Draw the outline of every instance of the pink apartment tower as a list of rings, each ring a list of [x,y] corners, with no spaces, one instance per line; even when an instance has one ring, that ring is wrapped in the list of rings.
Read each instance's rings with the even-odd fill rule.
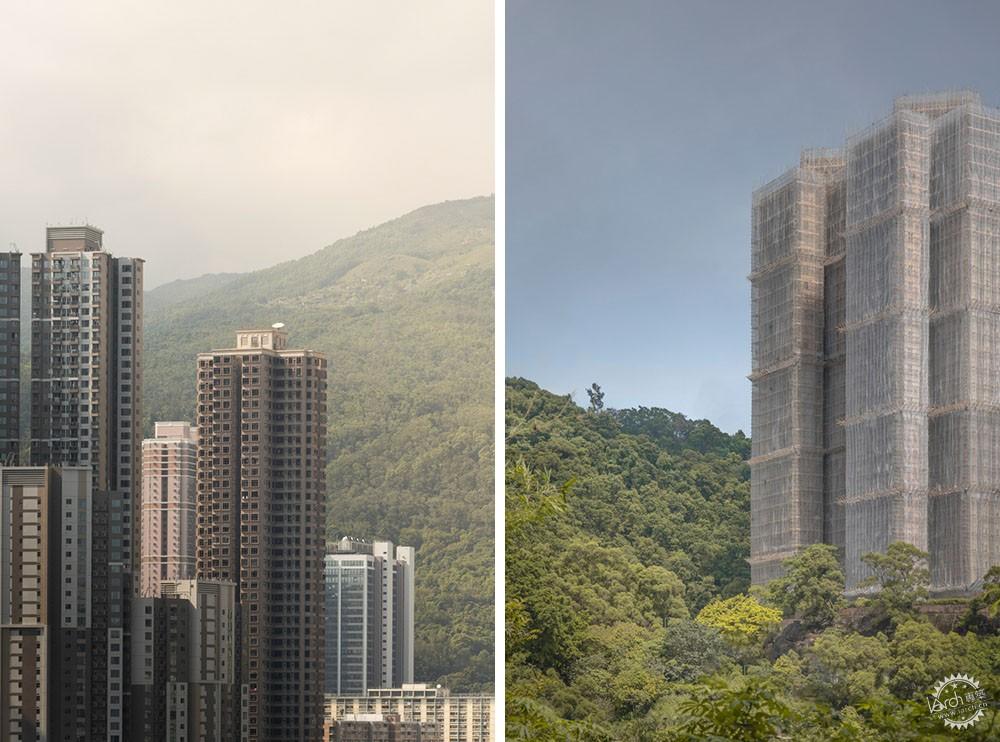
[[[153,438],[143,440],[142,448],[141,561],[140,590],[142,597],[160,597],[162,582],[194,579],[196,570],[196,462],[198,439],[197,428],[186,422],[156,422]]]

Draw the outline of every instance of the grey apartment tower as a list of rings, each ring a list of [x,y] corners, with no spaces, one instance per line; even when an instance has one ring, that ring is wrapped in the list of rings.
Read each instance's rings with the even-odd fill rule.
[[[385,541],[369,542],[343,538],[325,559],[325,619],[326,631],[325,692],[336,695],[362,695],[372,688],[398,687],[413,681],[415,549]]]
[[[887,119],[848,139],[844,150],[806,150],[797,167],[754,192],[752,214],[752,346],[751,571],[754,584],[780,575],[782,561],[813,542],[831,543],[843,553],[848,592],[856,592],[867,573],[860,557],[902,540],[929,551],[932,592],[957,596],[977,590],[988,567],[1000,563],[1000,110],[984,106],[975,93],[962,92],[899,98]]]
[[[43,641],[49,662],[46,690],[37,697],[40,709],[62,707],[63,714],[47,725],[48,739],[123,742],[126,737],[128,605],[132,589],[132,529],[137,481],[141,384],[142,260],[114,257],[103,249],[103,232],[93,226],[48,228],[45,251],[31,255],[30,383],[21,383],[21,339],[22,292],[19,255],[10,252],[0,255],[0,403],[4,412],[0,426],[0,452],[4,465],[21,464],[4,472],[4,501],[13,506],[34,508],[34,514],[12,511],[8,525],[20,534],[45,531],[49,538],[43,553],[33,548],[40,543],[30,536],[5,544],[3,564],[21,562],[25,571],[10,576],[29,583],[34,569],[43,569],[43,577],[66,571],[66,601],[59,606],[52,584],[34,612],[46,615]],[[80,603],[70,600],[69,580],[84,586]],[[24,584],[9,589],[24,589],[19,611],[37,598]],[[52,529],[63,526],[66,549],[60,550]],[[30,412],[14,400],[22,393],[30,393]],[[31,551],[35,562],[24,561]]]
[[[130,739],[148,742],[237,742],[239,738],[237,704],[236,619],[235,587],[232,583],[194,580],[165,580],[160,583],[161,596],[135,598],[132,611]]]
[[[21,299],[21,255],[16,251],[0,252],[0,466],[13,466],[19,462],[21,441],[20,410],[21,386],[20,382],[21,350],[21,321],[20,317]]]
[[[325,548],[325,466],[327,369],[325,356],[314,351],[288,349],[286,333],[277,325],[271,329],[240,331],[233,348],[199,354],[197,377],[197,579],[220,580],[235,584],[239,623],[240,728],[244,742],[317,741],[322,737],[323,691],[323,563]]]

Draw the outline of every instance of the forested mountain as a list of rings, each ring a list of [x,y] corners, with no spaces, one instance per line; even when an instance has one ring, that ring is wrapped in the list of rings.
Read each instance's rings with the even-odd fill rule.
[[[204,350],[232,347],[237,329],[285,322],[291,345],[326,352],[329,362],[328,538],[351,536],[388,539],[417,547],[416,674],[419,680],[436,681],[460,691],[489,686],[493,676],[493,264],[494,200],[486,197],[433,205],[335,243],[310,256],[244,275],[223,274],[170,284],[146,294],[144,412],[147,433],[153,420],[194,419],[195,354]]]
[[[566,740],[684,741],[703,740],[947,740],[955,734],[927,712],[926,698],[937,682],[956,672],[975,676],[994,700],[1000,693],[1000,638],[996,637],[1000,612],[1000,568],[989,574],[985,593],[969,603],[932,604],[927,600],[925,554],[908,544],[892,544],[887,555],[868,555],[879,593],[848,608],[842,599],[843,576],[833,547],[815,545],[787,563],[788,577],[749,591],[749,440],[741,433],[731,437],[709,424],[662,409],[602,410],[598,404],[587,410],[522,378],[507,379],[506,607],[507,738],[551,742]],[[1000,713],[993,709],[962,735],[969,740],[1000,737]]]
[[[217,290],[240,277],[240,273],[216,273],[203,275],[195,278],[175,280],[146,292],[144,299],[144,307],[146,312],[155,314],[172,305],[182,304],[204,295],[213,290]]]

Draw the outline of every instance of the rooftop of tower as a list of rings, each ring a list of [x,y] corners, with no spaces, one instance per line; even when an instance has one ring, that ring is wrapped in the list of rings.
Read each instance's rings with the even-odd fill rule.
[[[906,111],[912,111],[924,114],[933,119],[938,117],[957,107],[968,104],[981,105],[981,98],[978,92],[968,90],[958,90],[902,96],[895,98],[893,112]]]
[[[103,230],[89,224],[80,226],[46,227],[46,252],[64,252],[97,251],[102,250],[103,238]]]
[[[265,329],[254,329],[238,330],[237,335],[237,349],[255,349],[260,348],[274,350],[283,350],[287,348],[287,332],[283,329],[284,325],[276,322],[276,325]]]
[[[981,95],[974,90],[948,90],[944,91],[897,96],[894,100],[891,113],[860,130],[848,135],[846,143],[847,149],[855,141],[868,135],[882,126],[896,114],[903,112],[911,112],[925,115],[933,121],[955,109],[966,105],[977,107],[983,106]],[[845,148],[809,147],[801,150],[799,162],[786,169],[782,174],[758,185],[753,192],[754,199],[759,200],[800,178],[824,178],[843,169],[845,162]]]

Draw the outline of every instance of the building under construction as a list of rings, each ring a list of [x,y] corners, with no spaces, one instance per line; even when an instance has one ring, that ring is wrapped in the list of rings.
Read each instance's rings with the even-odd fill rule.
[[[887,119],[848,139],[843,150],[805,150],[798,166],[754,192],[752,224],[752,532],[751,555],[752,581],[759,584],[781,574],[781,562],[812,543],[825,542],[841,548],[849,593],[868,575],[860,557],[901,540],[929,551],[932,592],[955,596],[977,590],[988,567],[1000,563],[1000,110],[983,106],[977,93],[961,92],[899,98]]]

